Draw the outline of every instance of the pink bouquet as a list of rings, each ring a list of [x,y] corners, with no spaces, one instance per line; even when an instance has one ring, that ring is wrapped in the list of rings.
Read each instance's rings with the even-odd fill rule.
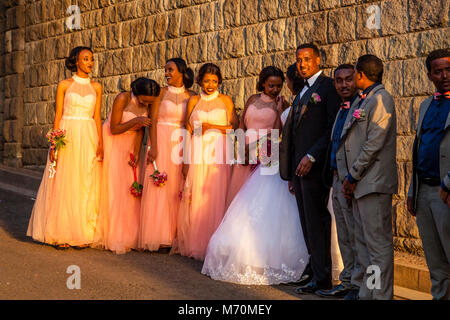
[[[134,176],[134,181],[131,187],[130,186],[130,191],[133,196],[138,197],[142,196],[143,185],[139,184],[137,180],[136,167],[136,163],[134,155],[131,152],[130,155],[130,161],[127,163],[132,167]]]
[[[155,161],[153,161],[153,165],[155,170],[150,176],[153,180],[155,186],[160,187],[160,186],[164,186],[166,181],[168,180],[168,176],[167,176],[166,172],[164,172],[160,173],[157,168]]]
[[[67,143],[65,135],[66,135],[66,131],[62,129],[55,129],[57,130],[49,131],[46,135],[47,140],[50,144],[50,153],[49,157],[51,162],[49,168],[49,177],[51,180],[54,176],[56,172],[56,162],[57,158],[58,150],[64,147],[65,147],[66,143]]]

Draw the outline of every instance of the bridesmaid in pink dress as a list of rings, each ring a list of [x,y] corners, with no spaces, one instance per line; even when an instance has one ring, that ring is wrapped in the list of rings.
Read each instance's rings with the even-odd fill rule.
[[[253,129],[257,135],[261,129],[266,129],[269,133],[271,128],[277,128],[278,117],[281,113],[289,105],[282,96],[278,97],[281,90],[283,82],[279,83],[279,78],[284,79],[282,72],[275,72],[273,67],[267,67],[262,70],[260,74],[256,89],[263,93],[252,95],[248,100],[241,115],[239,128],[245,131]],[[231,181],[227,194],[226,209],[230,205],[235,196],[252,172],[252,167],[244,164],[236,164],[233,168]],[[254,142],[257,136],[250,135],[246,137],[246,144]]]
[[[225,213],[226,194],[230,179],[231,165],[227,163],[225,148],[226,148],[226,130],[235,129],[238,125],[238,119],[232,99],[228,96],[219,93],[217,89],[222,81],[220,70],[217,66],[211,63],[207,63],[200,68],[197,80],[203,91],[200,95],[193,96],[189,99],[187,107],[186,128],[193,135],[190,145],[190,153],[185,157],[186,161],[183,167],[183,174],[187,177],[179,214],[177,236],[172,252],[178,252],[185,256],[200,260],[204,259],[209,239],[219,225]]]
[[[151,121],[148,117],[148,112],[152,104],[156,99],[160,91],[159,85],[155,81],[145,78],[138,78],[131,83],[131,92],[120,93],[115,100],[108,118],[103,125],[104,149],[104,159],[102,177],[102,191],[99,216],[97,223],[93,246],[110,250],[118,254],[122,254],[137,248],[139,221],[140,197],[136,197],[129,191],[134,179],[133,169],[129,164],[131,152],[134,156],[136,164],[140,163],[138,157],[145,127],[151,126]]]
[[[148,142],[149,148],[147,155],[144,179],[144,185],[140,213],[139,248],[154,251],[171,247],[176,231],[176,225],[180,202],[180,193],[184,180],[182,173],[182,150],[175,156],[179,158],[179,162],[172,158],[172,151],[177,149],[180,144],[179,139],[173,139],[173,136],[181,138],[183,132],[186,113],[187,102],[194,93],[186,89],[192,87],[194,74],[192,70],[188,68],[185,61],[179,58],[174,58],[167,61],[165,71],[168,87],[162,88],[161,93],[152,107],[152,119],[156,119],[151,128]],[[155,169],[152,161],[155,161],[158,170],[167,172],[168,179],[164,186],[155,186],[150,176]]]
[[[71,246],[78,248],[86,247],[93,242],[95,224],[98,213],[100,194],[100,174],[103,151],[101,124],[101,106],[102,88],[101,84],[90,80],[89,76],[94,65],[94,57],[91,49],[87,47],[77,47],[72,50],[66,61],[66,68],[75,73],[72,78],[63,80],[58,84],[56,96],[56,110],[53,130],[60,129],[66,130],[66,146],[58,151],[56,173],[53,178],[49,178],[50,159],[55,157],[54,149],[50,151],[46,167],[29,222],[27,235],[38,241],[54,245],[59,249],[67,249]]]

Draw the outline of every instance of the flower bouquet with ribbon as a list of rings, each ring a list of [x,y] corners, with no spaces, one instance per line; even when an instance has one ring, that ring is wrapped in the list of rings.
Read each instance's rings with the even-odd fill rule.
[[[57,130],[49,131],[46,135],[47,140],[50,144],[50,152],[49,156],[50,160],[49,173],[49,178],[52,179],[56,173],[56,164],[58,152],[59,149],[64,148],[67,142],[66,137],[66,130],[60,129],[55,129]]]
[[[168,179],[166,172],[162,172],[158,171],[155,160],[153,162],[154,172],[150,176],[153,180],[154,185],[158,187],[166,185],[165,184],[165,183]]]
[[[252,171],[256,169],[261,163],[265,166],[266,166],[270,167],[271,163],[270,164],[271,148],[271,139],[266,135],[259,139],[258,139],[256,147],[257,162],[254,164],[250,164],[251,169]],[[263,148],[264,144],[266,144],[266,148]]]
[[[128,163],[132,168],[134,176],[134,181],[131,186],[130,189],[130,191],[133,196],[138,197],[142,196],[143,185],[141,184],[137,181],[136,166],[136,160],[134,156],[134,154],[130,153],[130,160]]]

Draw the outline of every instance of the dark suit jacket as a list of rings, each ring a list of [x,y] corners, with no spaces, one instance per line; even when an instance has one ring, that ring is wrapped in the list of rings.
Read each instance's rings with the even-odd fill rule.
[[[330,78],[321,74],[315,82],[319,84],[316,90],[309,89],[302,98],[309,96],[314,92],[320,96],[321,102],[315,103],[309,99],[302,101],[302,107],[297,123],[294,123],[295,104],[291,109],[282,133],[282,139],[280,147],[280,175],[283,180],[292,180],[295,169],[306,154],[312,155],[316,160],[306,178],[310,177],[321,178],[326,158],[326,153],[328,144],[331,134],[332,127],[339,108],[340,99],[333,84],[333,80]],[[295,139],[293,139],[293,130],[295,130]]]

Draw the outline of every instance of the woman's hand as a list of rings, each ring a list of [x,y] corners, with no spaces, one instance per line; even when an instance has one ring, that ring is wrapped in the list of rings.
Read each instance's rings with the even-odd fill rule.
[[[54,147],[50,147],[49,155],[49,159],[51,163],[52,162],[56,160],[55,155],[55,149]]]
[[[152,121],[150,118],[142,116],[138,116],[140,117],[136,117],[132,120],[134,123],[134,125],[129,129],[131,130],[135,130],[135,131],[139,130],[143,127],[147,127],[151,126],[152,122]]]
[[[103,146],[102,144],[99,144],[96,151],[96,157],[99,162],[102,162],[103,160],[104,153]]]
[[[153,161],[155,161],[157,157],[157,150],[154,148],[150,148],[149,152],[148,150],[147,159],[147,164],[153,163]]]

